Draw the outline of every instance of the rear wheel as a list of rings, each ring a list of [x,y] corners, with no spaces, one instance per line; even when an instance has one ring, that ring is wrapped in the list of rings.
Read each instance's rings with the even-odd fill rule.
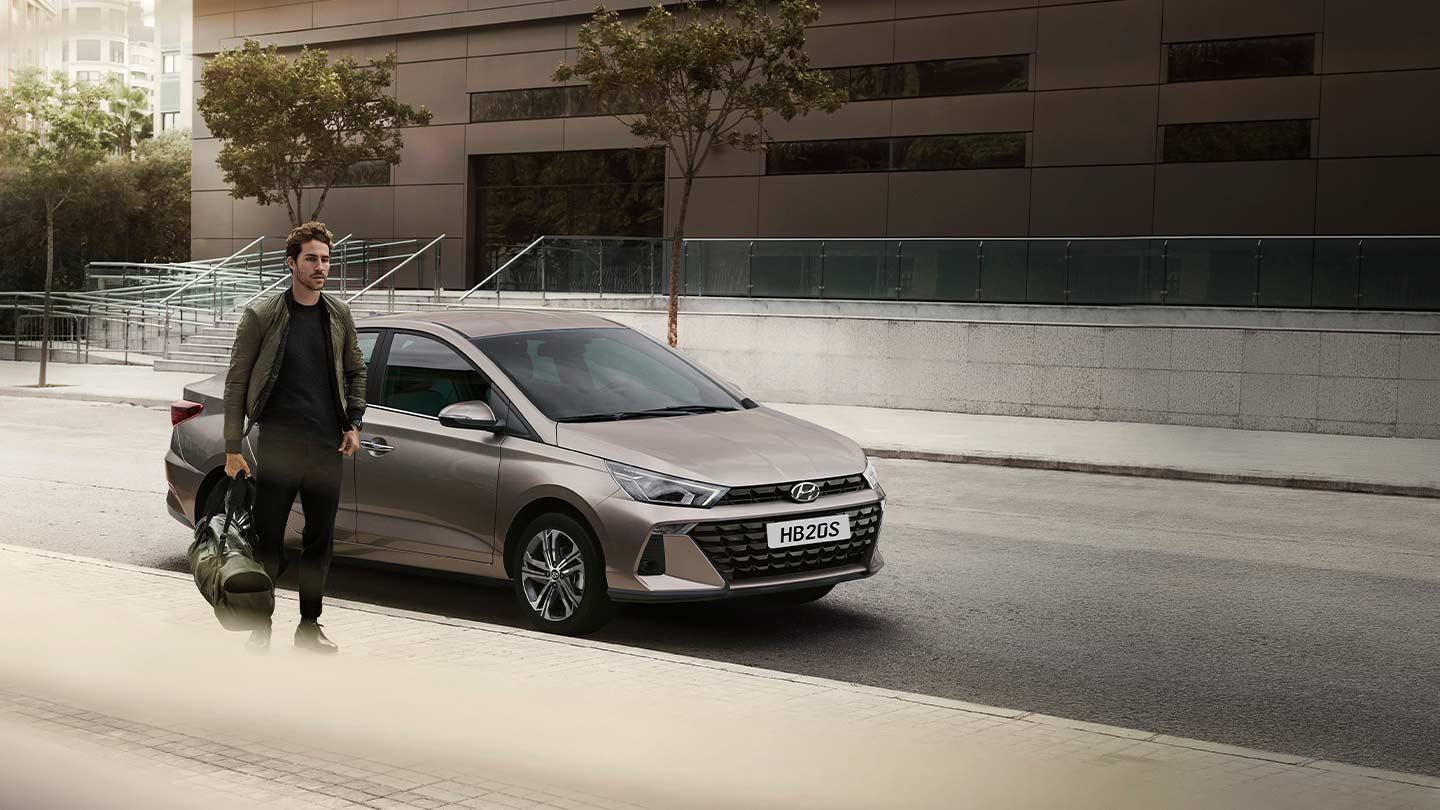
[[[570,516],[559,513],[549,513],[535,518],[524,530],[511,567],[517,601],[532,625],[542,631],[565,635],[582,635],[595,631],[609,619],[611,606],[606,591],[603,562],[598,545],[588,529]]]
[[[835,585],[831,584],[781,592],[776,595],[777,600],[785,604],[804,604],[816,601],[828,595],[833,589]]]

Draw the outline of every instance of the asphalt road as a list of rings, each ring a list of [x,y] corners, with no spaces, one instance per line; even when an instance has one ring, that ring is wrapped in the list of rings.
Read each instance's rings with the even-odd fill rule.
[[[796,609],[766,603],[625,607],[596,638],[630,645],[1357,764],[1440,775],[1440,501],[910,462],[885,461],[879,469],[891,497],[882,541],[889,566],[875,579],[843,586],[822,602]],[[187,531],[166,514],[161,459],[170,429],[166,412],[121,406],[0,397],[0,541],[183,571]],[[332,573],[331,595],[504,624],[521,621],[505,588],[341,565]]]

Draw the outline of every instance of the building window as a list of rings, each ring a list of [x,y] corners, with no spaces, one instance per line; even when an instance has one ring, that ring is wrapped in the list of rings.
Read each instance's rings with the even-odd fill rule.
[[[373,161],[361,161],[351,165],[335,182],[334,186],[355,186],[388,185],[390,181],[390,164],[382,159]]]
[[[76,61],[81,62],[98,62],[101,58],[101,44],[100,40],[88,39],[77,39],[75,49]]]
[[[178,52],[167,52],[162,55],[162,73],[167,74],[174,74],[179,72],[178,62],[179,58]]]
[[[1278,76],[1307,75],[1314,73],[1315,39],[1314,35],[1292,36],[1176,43],[1168,45],[1168,63],[1167,82],[1179,82]]]
[[[522,247],[542,235],[663,237],[665,152],[661,149],[622,149],[485,155],[477,158],[477,175],[480,180],[480,228],[483,255],[487,262],[514,248]]]
[[[83,30],[92,31],[100,30],[102,23],[102,18],[101,9],[92,7],[83,7],[75,9],[75,22],[77,27]]]
[[[1311,120],[1278,120],[1268,121],[1185,124],[1164,126],[1163,157],[1166,162],[1229,161],[1307,159],[1311,156]]]
[[[479,122],[576,117],[612,114],[633,114],[640,109],[639,104],[628,99],[622,101],[612,110],[602,110],[597,98],[587,85],[535,88],[470,93],[471,112],[470,122]]]
[[[1025,133],[974,134],[770,143],[766,152],[766,174],[771,175],[892,171],[938,171],[1021,167],[1025,165],[1026,142]]]
[[[101,71],[77,71],[76,76],[76,81],[82,83],[99,83],[103,77]]]
[[[125,43],[118,41],[111,41],[109,44],[109,50],[110,62],[125,63]]]
[[[178,128],[178,112],[163,112],[160,117],[161,131],[172,131]]]
[[[922,61],[916,62],[835,68],[822,71],[852,101],[976,94],[1023,91],[1028,88],[1029,57],[1025,55]]]

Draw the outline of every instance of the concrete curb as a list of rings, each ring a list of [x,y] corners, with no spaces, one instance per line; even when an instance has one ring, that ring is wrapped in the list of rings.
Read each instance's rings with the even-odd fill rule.
[[[57,399],[61,400],[133,405],[141,407],[166,408],[180,397],[164,399],[160,398],[123,395],[112,395],[75,391],[67,391],[62,388],[50,389],[38,389],[10,386],[0,386],[0,396]]]
[[[1440,487],[1257,473],[1234,473],[1161,466],[1111,464],[1030,456],[987,453],[951,453],[866,446],[863,450],[872,457],[947,463],[972,464],[1043,470],[1286,488],[1440,499]],[[155,408],[168,408],[176,398],[161,398],[121,395],[109,395],[59,389],[37,389],[0,385],[0,396],[30,397],[118,404]]]
[[[567,637],[465,619],[435,615],[348,600],[326,599],[332,607],[521,638],[543,643],[563,645],[764,679],[808,684],[814,686],[989,717],[1004,721],[1050,726],[1171,747],[1190,749],[1291,767],[1343,773],[1382,781],[1440,790],[1440,777],[1356,766],[1299,755],[1280,753],[1051,716],[1025,710],[1005,708],[812,676],[650,650],[613,643]],[[188,574],[0,542],[0,551],[35,556],[189,582],[193,580]],[[276,597],[294,602],[295,595],[280,591]]]
[[[1031,469],[1219,483],[1427,498],[1440,498],[1440,487],[1257,473],[1234,473],[1161,466],[1132,465],[1077,461],[1032,456],[978,453],[950,453],[867,447],[864,452],[873,457],[948,463],[973,464]]]

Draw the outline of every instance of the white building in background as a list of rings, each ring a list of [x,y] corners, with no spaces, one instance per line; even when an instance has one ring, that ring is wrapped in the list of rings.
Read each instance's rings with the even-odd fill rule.
[[[158,84],[159,96],[155,109],[155,132],[192,129],[193,90],[193,0],[155,0],[155,45],[159,58]]]
[[[64,72],[74,81],[100,83],[114,78],[145,92],[151,112],[155,109],[159,70],[154,27],[147,25],[141,0],[61,0],[61,58]]]
[[[62,70],[62,56],[59,43],[51,37],[59,20],[58,0],[0,0],[0,53],[0,87],[9,87],[14,71],[29,67],[39,67],[49,71]]]

